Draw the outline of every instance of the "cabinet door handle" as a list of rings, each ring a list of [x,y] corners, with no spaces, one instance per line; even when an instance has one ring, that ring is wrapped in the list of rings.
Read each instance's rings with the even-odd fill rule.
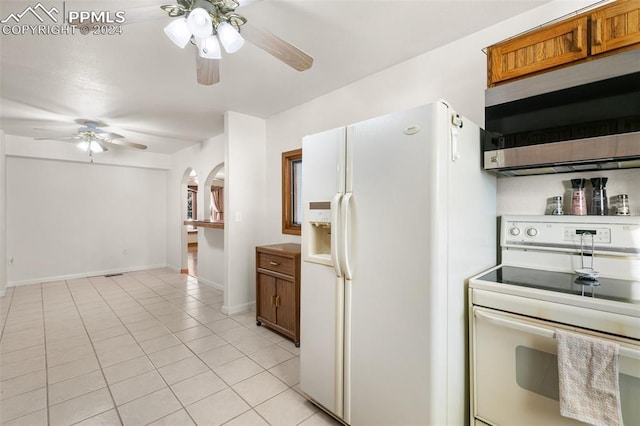
[[[596,18],[593,22],[593,44],[598,45],[602,45],[602,19],[598,18]]]
[[[582,29],[582,25],[578,25],[573,31],[573,42],[574,46],[577,51],[581,51],[583,50]]]
[[[276,307],[280,306],[280,296],[278,295],[279,296],[275,296],[275,303]]]
[[[279,263],[274,261],[270,261],[269,264],[272,266],[278,266],[281,264]]]
[[[277,306],[276,303],[276,295],[272,295],[271,298],[271,305],[273,306]]]

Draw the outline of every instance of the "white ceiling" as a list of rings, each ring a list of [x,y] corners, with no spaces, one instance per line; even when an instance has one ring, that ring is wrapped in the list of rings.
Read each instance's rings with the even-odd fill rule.
[[[125,10],[127,20],[120,35],[0,35],[0,126],[7,134],[30,137],[69,136],[79,127],[73,120],[80,118],[96,119],[109,124],[107,130],[122,134],[128,140],[148,145],[152,152],[171,153],[224,132],[223,113],[229,110],[266,118],[454,40],[545,3],[551,0],[438,1],[426,0],[266,0],[237,9],[253,24],[268,29],[314,57],[313,68],[300,73],[247,42],[238,53],[223,56],[221,63],[221,82],[212,86],[197,85],[195,75],[195,50],[190,44],[182,51],[168,40],[161,29],[171,20],[158,6],[175,0],[87,1],[42,1],[43,6],[69,10],[112,11]],[[37,4],[39,0],[1,0],[0,20]]]

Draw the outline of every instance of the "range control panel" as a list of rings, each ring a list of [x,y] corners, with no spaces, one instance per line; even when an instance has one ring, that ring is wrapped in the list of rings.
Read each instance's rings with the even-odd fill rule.
[[[501,220],[501,234],[500,243],[503,248],[535,248],[539,250],[560,251],[577,251],[583,249],[591,251],[616,255],[640,255],[640,217],[624,216],[503,216]]]
[[[582,243],[582,242],[591,244],[591,241],[598,243],[611,243],[611,229],[609,228],[582,226],[566,226],[564,229],[564,241],[568,241]]]

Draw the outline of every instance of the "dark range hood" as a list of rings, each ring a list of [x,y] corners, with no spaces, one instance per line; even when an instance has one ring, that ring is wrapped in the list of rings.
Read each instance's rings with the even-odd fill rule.
[[[483,166],[486,170],[510,176],[640,167],[640,49],[625,52],[490,88],[485,91],[485,136],[482,142]]]

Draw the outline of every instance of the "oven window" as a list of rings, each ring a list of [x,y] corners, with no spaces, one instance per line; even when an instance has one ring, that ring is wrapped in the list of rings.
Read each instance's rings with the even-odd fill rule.
[[[516,381],[519,387],[554,400],[559,400],[559,384],[557,362],[557,355],[522,346],[517,346],[515,351],[516,363]],[[620,396],[623,415],[626,424],[631,419],[640,419],[640,383],[640,378],[620,373],[619,380]]]
[[[559,400],[559,381],[556,355],[522,346],[517,346],[515,351],[516,361],[516,383],[522,388],[555,400]]]

